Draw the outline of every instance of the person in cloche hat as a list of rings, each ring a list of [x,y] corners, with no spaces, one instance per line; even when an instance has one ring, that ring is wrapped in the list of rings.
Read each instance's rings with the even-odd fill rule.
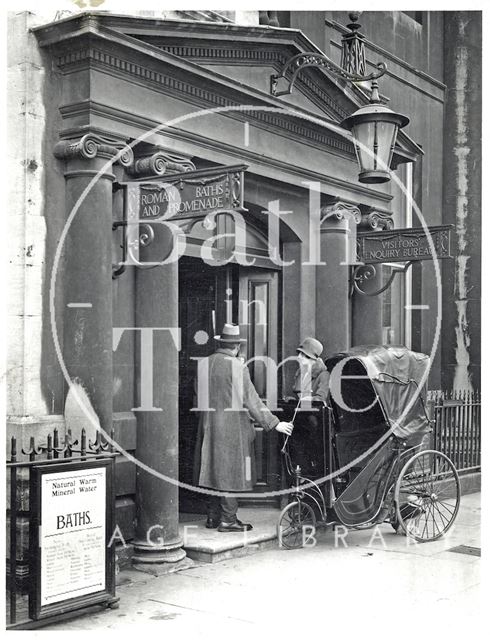
[[[280,422],[261,401],[251,381],[248,368],[238,357],[241,342],[239,325],[225,324],[221,333],[214,337],[218,344],[215,353],[208,358],[208,383],[209,409],[200,412],[195,461],[195,470],[199,474],[196,480],[199,486],[226,492],[244,492],[252,490],[255,476],[253,445],[255,433],[250,417],[267,431],[275,430],[290,435],[292,431],[292,424],[285,422]],[[212,496],[208,501],[208,516],[206,527],[217,528],[219,532],[250,531],[253,525],[243,523],[237,518],[238,500],[232,496]]]
[[[307,399],[326,402],[329,394],[329,374],[323,361],[320,357],[323,351],[323,346],[321,342],[316,339],[311,337],[306,337],[297,349],[299,367],[294,380],[293,387],[293,392],[297,398]]]
[[[306,337],[297,348],[297,358],[299,365],[293,384],[294,402],[303,401],[313,401],[326,403],[329,393],[329,374],[323,361],[320,357],[323,351],[323,343],[312,337]],[[322,460],[322,449],[319,445],[321,435],[320,430],[321,422],[319,417],[318,408],[312,407],[312,411],[301,412],[296,415],[293,438],[289,441],[291,459],[294,469],[298,464],[304,474],[313,479],[321,476],[323,467]]]

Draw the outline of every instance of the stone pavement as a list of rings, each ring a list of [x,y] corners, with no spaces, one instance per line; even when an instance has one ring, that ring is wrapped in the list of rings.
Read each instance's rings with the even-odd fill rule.
[[[375,529],[349,532],[345,539],[346,546],[330,531],[318,531],[316,547],[290,551],[272,548],[243,557],[216,563],[188,562],[191,566],[179,572],[156,576],[133,569],[120,573],[120,609],[103,611],[48,627],[53,630],[86,630],[106,632],[157,634],[166,637],[219,638],[231,633],[236,638],[293,633],[302,640],[312,633],[321,637],[342,632],[350,638],[359,631],[363,638],[372,636],[405,637],[436,640],[475,634],[480,616],[480,557],[449,551],[460,544],[480,548],[480,494],[464,495],[456,523],[445,539],[425,544],[416,544],[393,532],[388,524]]]

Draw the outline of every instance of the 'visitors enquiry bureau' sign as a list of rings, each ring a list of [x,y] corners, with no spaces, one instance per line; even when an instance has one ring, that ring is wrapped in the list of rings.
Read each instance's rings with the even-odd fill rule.
[[[91,598],[97,599],[97,594],[104,599],[107,587],[107,528],[111,520],[107,518],[108,486],[110,482],[110,472],[109,461],[99,460],[94,463],[62,464],[50,469],[46,466],[34,469],[37,473],[35,494],[40,518],[38,533],[36,579],[36,617],[42,617],[46,610],[51,613],[62,602]]]
[[[128,183],[128,218],[138,218],[142,221],[146,220],[151,221],[159,218],[188,217],[205,214],[214,211],[224,209],[238,210],[243,209],[243,172],[247,165],[237,165],[192,171],[162,178],[159,182],[136,182]]]
[[[403,262],[425,260],[451,257],[452,233],[453,225],[428,227],[428,234],[421,228],[413,228],[392,230],[385,232],[362,232],[357,234],[357,261],[364,263]],[[431,248],[428,236],[433,240],[435,255]]]

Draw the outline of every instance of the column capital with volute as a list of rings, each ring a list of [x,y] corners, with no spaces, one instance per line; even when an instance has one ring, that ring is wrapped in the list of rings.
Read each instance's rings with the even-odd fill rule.
[[[388,230],[393,229],[394,225],[392,213],[388,211],[382,211],[373,207],[365,205],[361,205],[361,219],[359,225],[359,230],[363,231],[384,230]]]
[[[353,220],[356,225],[360,223],[362,216],[361,212],[358,206],[354,204],[338,200],[334,202],[321,207],[320,212],[320,232],[324,233],[337,230],[338,232],[345,231],[349,228],[349,224]]]
[[[73,159],[92,160],[98,157],[105,159],[113,159],[122,166],[127,167],[131,166],[134,161],[134,156],[132,148],[123,141],[114,138],[102,136],[95,133],[89,132],[80,136],[61,140],[55,145],[53,152],[58,159],[63,159],[68,160]]]
[[[137,179],[141,179],[188,172],[197,169],[189,157],[182,156],[161,148],[154,149],[142,154],[138,152],[132,163],[126,168],[126,172],[132,177]]]

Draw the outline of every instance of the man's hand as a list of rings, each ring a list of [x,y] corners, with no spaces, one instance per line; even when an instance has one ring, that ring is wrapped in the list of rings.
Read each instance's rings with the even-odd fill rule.
[[[292,433],[293,429],[293,424],[288,422],[279,422],[276,426],[275,428],[276,430],[289,436]]]

